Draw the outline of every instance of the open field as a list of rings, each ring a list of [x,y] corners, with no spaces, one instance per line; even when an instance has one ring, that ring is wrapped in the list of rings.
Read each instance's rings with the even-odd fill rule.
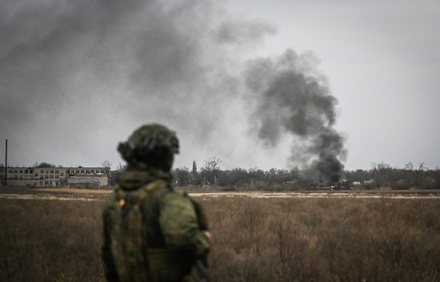
[[[269,192],[259,191],[237,192],[225,192],[211,191],[204,189],[200,189],[195,192],[190,192],[193,190],[187,190],[192,197],[210,197],[214,198],[221,197],[238,197],[261,198],[352,198],[363,198],[367,199],[384,197],[396,199],[440,199],[440,190],[361,190],[311,191],[289,192]],[[11,188],[0,191],[0,198],[13,199],[39,199],[76,200],[99,200],[104,198],[113,190],[109,189],[86,189],[64,188]]]
[[[265,193],[261,192],[239,193],[193,194],[206,208],[213,235],[213,247],[209,260],[214,281],[440,281],[440,199],[433,192],[415,193],[354,192],[347,196],[344,191],[326,192],[317,193]],[[29,189],[16,192],[4,190],[0,195],[0,281],[104,281],[100,257],[101,235],[101,212],[104,198],[111,191],[65,190],[43,190]]]

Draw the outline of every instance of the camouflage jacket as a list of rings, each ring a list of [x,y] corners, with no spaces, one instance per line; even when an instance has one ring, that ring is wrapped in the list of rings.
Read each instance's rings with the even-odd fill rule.
[[[130,168],[121,174],[119,181],[119,186],[107,199],[103,213],[104,236],[102,255],[107,281],[191,281],[189,274],[193,265],[201,258],[206,258],[210,245],[209,239],[204,233],[202,229],[207,229],[206,219],[202,215],[203,225],[198,221],[202,220],[196,214],[201,205],[195,205],[192,199],[174,191],[170,185],[171,175],[156,171]]]

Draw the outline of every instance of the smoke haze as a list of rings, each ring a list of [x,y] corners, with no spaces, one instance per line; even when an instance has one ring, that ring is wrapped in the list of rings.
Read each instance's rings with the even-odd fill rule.
[[[147,122],[163,123],[176,130],[182,141],[182,151],[187,167],[193,159],[202,160],[215,155],[226,162],[240,153],[251,162],[258,142],[245,134],[256,128],[260,139],[276,150],[281,137],[292,136],[293,152],[288,154],[281,153],[289,162],[314,167],[329,179],[344,167],[338,159],[344,155],[343,138],[333,128],[336,117],[336,99],[328,93],[324,77],[316,73],[316,57],[305,55],[299,56],[291,49],[277,59],[249,59],[249,54],[263,44],[266,37],[276,32],[275,27],[261,20],[233,18],[213,2],[193,0],[172,1],[167,4],[155,0],[103,1],[7,1],[3,2],[0,8],[0,35],[3,40],[0,50],[1,116],[0,125],[1,137],[10,140],[11,162],[16,165],[31,165],[37,162],[47,162],[66,166],[75,165],[99,165],[108,158],[115,168],[120,159],[116,152],[116,144],[126,139],[135,128]]]

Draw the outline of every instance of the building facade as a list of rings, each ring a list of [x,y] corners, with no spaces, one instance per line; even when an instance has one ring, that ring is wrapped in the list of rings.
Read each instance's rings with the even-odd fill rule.
[[[5,173],[5,167],[0,167],[0,177],[3,184],[4,182],[5,175],[7,175],[7,184],[13,186],[47,187],[68,187],[91,188],[101,188],[109,185],[109,179],[111,171],[109,167],[80,167],[7,167],[7,173]]]

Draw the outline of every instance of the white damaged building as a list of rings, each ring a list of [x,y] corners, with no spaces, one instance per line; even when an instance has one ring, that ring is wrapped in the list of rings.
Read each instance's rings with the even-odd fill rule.
[[[77,167],[8,167],[5,173],[5,167],[0,167],[0,176],[3,184],[6,176],[7,184],[13,186],[48,187],[59,187],[82,188],[94,188],[96,189],[108,186],[111,171],[110,167],[84,167],[81,166]]]

